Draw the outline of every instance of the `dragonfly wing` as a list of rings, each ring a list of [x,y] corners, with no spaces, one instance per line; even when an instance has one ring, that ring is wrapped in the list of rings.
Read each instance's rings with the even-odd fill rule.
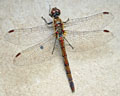
[[[72,43],[71,44],[74,48],[75,49],[67,48],[67,49],[71,51],[87,51],[92,49],[98,47],[102,46],[108,42],[112,39],[113,39],[114,36],[113,35],[110,31],[106,30],[97,30],[95,31],[66,31],[69,33],[66,35],[66,39],[70,42],[68,43]],[[69,46],[66,41],[66,46],[69,47]]]
[[[39,26],[30,28],[16,29],[15,29],[8,31],[8,32],[5,36],[5,40],[6,40],[11,43],[22,46],[25,45],[25,46],[34,44],[39,43],[39,41],[43,40],[41,39],[43,38],[50,35],[50,33],[51,35],[53,31],[49,30],[53,28],[47,28],[49,27],[42,25],[44,26]],[[41,37],[42,35],[42,38]]]
[[[81,31],[97,30],[101,30],[100,29],[105,27],[107,25],[112,21],[113,17],[112,13],[108,12],[104,12],[100,13],[90,16],[82,18],[77,18],[69,20],[65,25],[67,27],[75,25],[77,25]]]
[[[14,57],[13,63],[16,65],[22,66],[26,65],[39,64],[43,63],[43,62],[48,60],[49,58],[50,60],[53,55],[54,57],[54,53],[52,56],[52,51],[54,43],[54,38],[55,38],[52,34],[49,38],[48,40],[48,38],[43,42],[35,45],[20,52],[16,54],[15,59]]]

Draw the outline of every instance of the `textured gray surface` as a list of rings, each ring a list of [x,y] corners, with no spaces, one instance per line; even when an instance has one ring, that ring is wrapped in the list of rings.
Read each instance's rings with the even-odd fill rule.
[[[120,40],[119,35],[120,37],[120,28],[119,30],[120,22],[119,18],[120,14],[120,0],[63,0],[65,1],[57,0],[1,0],[0,3],[0,60],[0,96],[57,96],[74,96],[72,95],[79,96],[120,96],[120,75],[119,77],[120,71],[120,49],[119,51],[120,46],[119,42]],[[109,29],[113,33],[115,38],[110,42],[104,46],[100,48],[92,50],[87,52],[77,53],[68,52],[68,55],[71,68],[76,90],[75,89],[75,93],[72,93],[69,87],[66,75],[65,75],[63,63],[61,58],[54,56],[54,59],[43,62],[38,65],[24,66],[13,66],[13,59],[15,54],[26,47],[21,47],[11,44],[4,40],[4,36],[8,30],[15,28],[22,28],[38,26],[45,23],[41,20],[41,16],[44,16],[47,20],[51,20],[48,15],[49,7],[50,3],[53,7],[55,6],[61,9],[62,13],[61,18],[65,21],[68,17],[70,18],[83,17],[92,15],[100,12],[107,11],[111,12],[114,16],[114,20],[104,29]],[[53,55],[58,55],[57,53]],[[39,37],[42,38],[44,37]]]

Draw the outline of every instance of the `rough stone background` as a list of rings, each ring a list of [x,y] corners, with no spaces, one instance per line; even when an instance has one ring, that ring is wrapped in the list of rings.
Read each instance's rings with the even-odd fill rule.
[[[0,96],[57,96],[113,96],[120,96],[120,49],[119,51],[120,45],[120,17],[120,0],[62,0],[64,1],[58,0],[0,0]],[[52,19],[48,16],[49,8],[49,3],[53,7],[55,6],[61,9],[62,13],[61,18],[64,20],[69,17],[69,18],[84,17],[92,15],[100,12],[107,11],[111,12],[114,16],[114,20],[104,29],[109,29],[113,33],[115,38],[108,43],[104,46],[97,49],[93,49],[93,50],[88,52],[76,53],[68,52],[68,55],[73,77],[75,84],[75,93],[71,93],[64,69],[63,63],[61,58],[59,58],[58,54],[52,59],[45,62],[40,62],[40,65],[22,66],[16,66],[13,64],[13,60],[16,53],[25,48],[26,47],[20,47],[10,43],[5,40],[4,37],[8,30],[15,28],[24,28],[37,26],[44,25],[44,23],[40,16],[44,16],[49,21]],[[39,38],[43,38],[42,36]]]

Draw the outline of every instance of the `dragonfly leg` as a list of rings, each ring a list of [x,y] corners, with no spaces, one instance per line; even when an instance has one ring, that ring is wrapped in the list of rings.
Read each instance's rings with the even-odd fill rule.
[[[52,21],[48,23],[46,19],[42,16],[41,18],[42,18],[47,25],[49,25],[53,23]]]
[[[74,49],[74,48],[65,37],[64,38],[72,49]]]
[[[55,37],[55,41],[54,46],[52,51],[52,55],[55,49],[57,37],[56,39]]]
[[[69,17],[67,20],[62,23],[67,23],[69,21]]]

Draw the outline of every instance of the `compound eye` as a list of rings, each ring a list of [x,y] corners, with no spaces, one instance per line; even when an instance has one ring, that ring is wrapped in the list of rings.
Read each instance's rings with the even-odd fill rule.
[[[52,13],[55,13],[55,10],[53,10]]]
[[[59,12],[58,8],[56,11]]]
[[[54,9],[51,13],[51,14],[55,14],[55,10]]]
[[[60,14],[60,10],[59,9],[55,10],[58,11],[56,12]]]

